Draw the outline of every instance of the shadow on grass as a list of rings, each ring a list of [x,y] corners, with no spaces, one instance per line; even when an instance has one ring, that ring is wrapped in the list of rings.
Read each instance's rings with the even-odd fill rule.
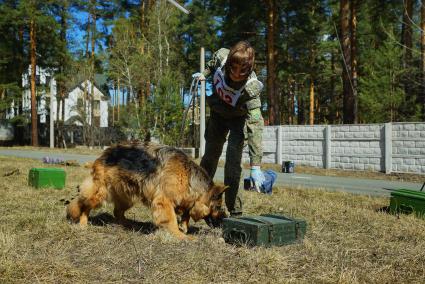
[[[114,217],[108,213],[105,212],[89,217],[89,221],[92,225],[96,226],[117,225],[121,225],[124,229],[139,232],[143,234],[150,234],[154,232],[158,229],[152,222],[142,222],[128,219],[124,224],[118,223]],[[196,234],[200,231],[200,228],[194,227],[189,227],[188,232],[189,235]]]
[[[390,214],[390,207],[388,206],[385,206],[375,209],[375,212],[385,213]]]

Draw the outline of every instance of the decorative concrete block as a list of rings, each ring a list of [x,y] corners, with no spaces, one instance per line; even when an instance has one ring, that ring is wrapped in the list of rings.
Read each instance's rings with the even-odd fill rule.
[[[411,165],[413,166],[409,166],[409,170],[407,171],[412,172],[419,172],[417,173],[421,172],[421,167],[417,165]]]
[[[408,172],[409,170],[409,166],[407,165],[400,165],[399,167],[399,171],[402,172]]]
[[[408,154],[411,155],[420,155],[421,153],[421,149],[417,148],[409,148],[408,150]]]
[[[392,126],[393,131],[397,131],[401,129],[402,126],[398,123],[393,123]]]
[[[364,170],[365,168],[364,164],[354,164],[354,169],[357,170]]]
[[[362,142],[357,142],[359,143],[359,147],[362,148],[369,148],[370,146],[370,142],[366,141],[360,141]]]
[[[364,138],[374,138],[375,136],[374,137],[374,132],[368,131],[369,132],[364,132]]]
[[[403,126],[403,130],[406,130],[411,131],[415,130],[415,125],[413,124],[404,124]]]
[[[331,162],[335,163],[339,163],[340,161],[340,157],[334,156],[332,156],[332,158]]]
[[[414,148],[415,146],[415,141],[404,141],[403,146],[407,148]]]
[[[350,158],[348,157],[341,157],[341,163],[349,163],[350,162]]]
[[[374,148],[380,148],[381,146],[381,142],[379,141],[372,141],[368,142],[369,144],[368,148],[369,147]]]
[[[400,158],[396,157],[398,158],[393,158],[392,160],[393,164],[402,164],[403,160],[403,158]]]
[[[410,131],[408,132],[408,136],[412,138],[416,138],[420,137],[421,131],[416,131],[416,130],[414,131]]]
[[[346,170],[350,170],[354,168],[353,164],[349,163],[343,163],[342,166],[342,168]]]
[[[345,138],[353,138],[354,137],[354,133],[352,132],[345,132],[344,135]]]
[[[405,138],[409,137],[408,136],[408,131],[401,131],[399,132],[398,132],[400,137]]]
[[[425,131],[425,123],[419,123],[415,124],[415,130],[420,131]]]
[[[425,148],[425,141],[415,141],[415,147],[418,148]]]
[[[344,132],[335,132],[335,134],[334,138],[340,138],[338,139],[343,138],[344,138]]]
[[[398,154],[405,155],[409,154],[408,153],[408,149],[404,147],[399,147],[398,150]]]
[[[403,165],[410,165],[408,166],[412,165],[415,165],[415,160],[411,158],[404,158],[403,161]]]
[[[354,138],[363,138],[363,132],[354,132],[353,135]]]
[[[308,132],[307,135],[308,138],[317,138],[317,134],[313,132]]]
[[[276,151],[276,147],[277,147],[276,141],[263,141],[262,146],[263,144],[263,151],[274,152]]]

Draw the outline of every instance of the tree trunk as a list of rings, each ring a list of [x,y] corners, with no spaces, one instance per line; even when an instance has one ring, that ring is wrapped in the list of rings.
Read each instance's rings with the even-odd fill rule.
[[[351,84],[350,80],[351,74],[351,56],[349,27],[350,27],[350,0],[340,0],[340,24],[341,34],[340,39],[342,48],[343,56],[343,69],[342,73],[343,85],[343,122],[347,124],[354,123],[354,102],[351,89]]]
[[[116,98],[116,87],[114,82],[112,88],[113,86],[112,99],[112,124],[113,128],[115,124],[115,114]]]
[[[18,76],[19,78],[19,87],[22,88],[22,75],[25,71],[24,62],[25,51],[24,36],[24,27],[23,25],[19,27],[19,50],[20,56]],[[23,113],[22,98],[23,97],[18,97],[17,100],[17,114],[20,115]]]
[[[412,85],[414,85],[413,79],[411,78],[413,74],[410,70],[414,68],[412,57],[412,45],[413,47],[412,30],[413,4],[414,4],[413,0],[403,0],[403,14],[402,29],[403,33],[402,36],[403,52],[404,56],[402,61],[403,69],[408,70],[402,81],[404,85],[404,89],[405,95],[403,104],[401,108],[401,112],[404,117],[408,118],[415,114],[415,103],[416,103],[414,91]]]
[[[411,62],[412,58],[412,48],[413,44],[412,39],[412,29],[413,5],[413,1],[411,0],[404,0],[403,2],[404,6],[403,13],[404,39],[404,44],[405,54],[404,52],[405,58],[404,63],[406,68],[410,67]]]
[[[314,93],[314,82],[312,77],[310,80],[309,96],[310,100],[309,115],[309,123],[310,125],[314,125],[314,100],[315,102]]]
[[[350,23],[351,39],[351,70],[352,74],[351,78],[352,86],[353,112],[354,123],[358,123],[358,107],[357,76],[357,6],[358,4],[356,0],[351,1],[351,19]]]
[[[294,90],[295,81],[291,79],[289,79],[288,82],[289,95],[288,96],[288,124],[291,125],[293,124],[294,108],[294,101],[295,93],[294,95],[295,89]]]
[[[67,44],[67,17],[68,1],[64,1],[64,7],[62,8],[61,19],[61,26],[60,37],[62,42],[65,46],[66,48]],[[65,110],[64,106],[65,100],[65,86],[63,80],[59,85],[59,100],[57,100],[57,103],[59,107],[59,102],[62,102],[62,120],[64,119],[65,115]],[[63,77],[64,75],[65,69],[64,67],[66,64],[65,60],[64,55],[62,56],[61,57],[61,62],[60,71],[62,74]],[[59,112],[57,112],[58,117],[59,116]]]
[[[301,94],[297,96],[298,106],[298,125],[302,125],[305,124],[305,108],[304,110],[305,105],[304,98],[304,93],[305,89],[302,85],[301,90],[296,90],[296,94]]]
[[[331,53],[331,74],[332,74],[330,78],[330,105],[328,106],[329,110],[329,121],[333,124],[335,123],[336,119],[336,113],[338,109],[338,107],[337,100],[335,92],[335,73],[336,75],[335,68],[335,54],[333,50]]]
[[[412,48],[413,44],[412,39],[412,32],[413,0],[403,0],[403,36],[403,51],[404,49],[403,68],[408,69],[412,67]],[[411,80],[409,76],[412,72],[408,72],[406,77],[404,79],[405,103],[404,101],[403,113],[406,118],[414,114],[415,110],[412,106],[413,106],[415,102],[413,99],[413,91],[411,86],[412,84]]]
[[[30,24],[30,49],[31,71],[31,122],[32,136],[31,134],[32,142],[32,146],[38,146],[38,130],[37,123],[38,119],[37,115],[36,94],[36,37],[35,24],[34,19],[31,19]]]
[[[276,86],[276,64],[275,66],[276,59],[275,42],[275,38],[277,18],[277,9],[276,0],[266,0],[267,8],[267,96],[269,100],[269,125],[275,125],[280,123],[279,118],[280,118],[279,111],[279,102],[277,97]]]
[[[421,25],[420,23],[421,31],[421,63],[422,79],[421,94],[421,98],[420,103],[422,106],[422,120],[425,121],[425,0],[421,0]]]
[[[95,73],[95,55],[96,33],[96,1],[94,0],[91,2],[93,3],[92,12],[92,26],[91,47],[91,65],[90,70],[91,68],[91,74],[90,78],[91,82],[91,86],[90,107],[91,111],[90,112],[91,116],[90,120],[91,120],[90,126],[91,124],[91,130],[90,145],[94,147],[94,130],[96,127],[94,117],[95,117],[94,112],[94,101],[95,103],[94,95]]]
[[[121,93],[120,88],[120,81],[118,78],[117,87],[117,91],[118,89],[117,96],[117,103],[118,101],[117,110],[117,122],[119,122],[120,118],[119,119],[120,115],[120,100],[119,98]]]

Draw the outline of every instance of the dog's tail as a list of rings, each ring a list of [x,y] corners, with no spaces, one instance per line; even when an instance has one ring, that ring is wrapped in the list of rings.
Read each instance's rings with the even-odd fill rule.
[[[92,177],[87,177],[84,181],[79,188],[80,188],[80,192],[78,196],[71,201],[68,205],[66,214],[68,219],[74,222],[79,222],[83,225],[87,223],[88,216],[91,210],[101,205],[107,197],[107,192],[104,186],[100,186],[94,182]]]
[[[66,214],[67,219],[72,221],[76,223],[79,222],[81,215],[82,207],[83,207],[79,201],[79,197],[77,197],[72,200],[69,203],[67,207]]]

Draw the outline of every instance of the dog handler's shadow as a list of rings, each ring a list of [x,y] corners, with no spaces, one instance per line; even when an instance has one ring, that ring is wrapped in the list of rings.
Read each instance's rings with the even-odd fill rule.
[[[128,230],[139,232],[143,234],[150,234],[154,232],[158,229],[152,222],[143,222],[127,219],[126,224],[119,224],[116,220],[110,213],[103,212],[93,216],[89,216],[89,221],[92,225],[97,226],[103,226],[116,224],[121,226]],[[188,234],[190,235],[198,233],[200,230],[200,228],[190,226],[188,230]]]

